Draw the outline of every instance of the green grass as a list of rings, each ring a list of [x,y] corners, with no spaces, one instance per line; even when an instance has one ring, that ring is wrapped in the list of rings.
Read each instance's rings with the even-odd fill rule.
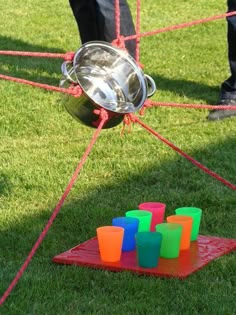
[[[0,314],[16,315],[35,314],[46,315],[63,314],[169,314],[234,314],[236,307],[234,295],[235,285],[235,253],[223,256],[183,281],[140,276],[126,272],[115,273],[71,266],[56,265],[51,262],[54,256],[94,236],[97,226],[109,224],[114,216],[123,215],[126,210],[136,208],[139,203],[151,200],[167,203],[167,216],[180,206],[193,205],[203,209],[201,234],[235,238],[236,204],[235,192],[199,170],[137,125],[133,126],[131,133],[120,136],[122,124],[115,128],[103,131],[92,151],[76,183],[49,232],[23,276],[0,310]],[[70,117],[60,103],[60,94],[1,80],[0,85],[0,144],[0,294],[4,292],[16,274],[52,213],[93,134],[93,130],[78,123]],[[202,25],[145,38],[141,42],[141,61],[145,66],[145,72],[155,77],[158,90],[153,99],[159,101],[212,104],[217,101],[220,83],[229,75],[227,60],[226,37],[226,24],[224,19]],[[74,51],[80,46],[77,28],[67,1],[11,0],[0,2],[0,50],[60,52]],[[207,110],[154,108],[146,110],[143,121],[172,141],[186,152],[231,182],[235,183],[236,130],[234,118],[212,124],[206,121]],[[148,0],[142,3],[142,32],[226,12],[224,1]],[[6,74],[53,85],[59,85],[61,60],[0,56],[0,73]],[[130,4],[134,15],[136,1],[132,0]]]

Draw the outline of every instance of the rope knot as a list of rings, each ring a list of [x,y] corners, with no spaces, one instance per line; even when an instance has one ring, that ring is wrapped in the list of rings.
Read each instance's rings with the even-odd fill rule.
[[[110,118],[109,117],[107,110],[106,110],[103,108],[99,109],[97,109],[93,110],[93,113],[99,116],[99,121],[102,120],[106,121]]]
[[[147,101],[145,101],[143,106],[142,107],[139,112],[140,116],[143,116],[145,113],[146,108],[149,108],[153,106],[152,103],[152,101],[148,99],[145,100]]]
[[[82,90],[80,86],[79,85],[75,85],[71,84],[69,88],[68,87],[69,93],[70,94],[77,98],[81,96],[82,92]]]
[[[64,59],[66,61],[72,61],[74,57],[74,52],[67,52],[66,54],[65,52]]]
[[[136,122],[136,116],[134,114],[130,113],[128,115],[127,113],[124,117],[123,122],[123,126],[121,132],[121,136],[123,136],[125,131],[126,127],[128,127],[128,132],[130,133],[132,130],[132,124]]]
[[[113,45],[124,50],[126,50],[125,42],[124,38],[126,37],[123,36],[119,36],[119,38],[113,40],[112,43]]]

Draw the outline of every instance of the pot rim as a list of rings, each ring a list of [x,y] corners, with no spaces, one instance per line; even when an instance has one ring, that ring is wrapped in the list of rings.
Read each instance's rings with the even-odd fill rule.
[[[125,114],[137,111],[138,110],[143,106],[148,94],[147,81],[146,83],[145,75],[141,68],[138,66],[136,62],[131,55],[129,55],[126,51],[111,44],[107,42],[101,41],[91,41],[84,44],[75,52],[73,60],[73,66],[75,70],[76,68],[77,64],[77,60],[80,58],[80,54],[86,49],[91,47],[95,47],[108,48],[118,54],[116,56],[120,56],[131,65],[135,72],[138,78],[140,83],[140,87],[143,91],[141,100],[140,101],[138,106],[135,106],[133,110],[118,110],[111,110],[110,105],[102,104],[98,104],[94,98],[89,95],[88,94],[82,83],[78,77],[76,71],[75,71],[75,75],[78,83],[83,91],[83,92],[92,102],[101,107],[104,108],[109,111],[122,114]]]

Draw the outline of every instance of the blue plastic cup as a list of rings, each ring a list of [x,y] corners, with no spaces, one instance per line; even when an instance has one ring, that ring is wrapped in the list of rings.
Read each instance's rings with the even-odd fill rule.
[[[124,235],[122,247],[122,251],[126,252],[135,250],[136,246],[135,235],[138,231],[139,224],[139,220],[137,218],[125,217],[118,217],[112,219],[112,225],[124,228]]]

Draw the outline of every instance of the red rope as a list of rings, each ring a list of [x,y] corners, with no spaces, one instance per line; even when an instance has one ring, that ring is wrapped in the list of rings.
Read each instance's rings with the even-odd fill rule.
[[[119,39],[120,37],[120,4],[119,0],[115,0],[115,24],[116,38]]]
[[[33,57],[50,58],[61,58],[67,61],[71,61],[73,59],[74,53],[75,52],[68,52],[64,54],[58,53],[51,53],[33,52],[15,51],[10,51],[12,50],[6,51],[0,50],[0,55],[7,55],[16,56]]]
[[[114,13],[115,23],[115,27],[116,37],[112,42],[113,45],[125,50],[127,50],[125,45],[124,36],[120,34],[120,2],[119,0],[115,0],[115,9]]]
[[[226,180],[220,176],[203,165],[199,162],[194,159],[187,154],[183,152],[183,151],[168,140],[166,139],[158,133],[145,124],[136,116],[132,114],[128,114],[132,122],[136,122],[160,140],[166,144],[170,147],[175,151],[177,152],[203,171],[209,175],[213,177],[219,181],[233,190],[236,190],[236,185],[233,184]]]
[[[54,210],[52,215],[46,225],[30,252],[22,266],[9,286],[2,296],[0,300],[0,305],[2,305],[5,301],[19,280],[35,254],[38,248],[42,242],[49,230],[61,208],[66,198],[73,186],[85,162],[103,127],[108,118],[107,112],[103,108],[100,113],[101,117],[101,121],[92,138],[78,165],[77,165],[76,169],[65,190],[61,198],[57,204]]]
[[[142,37],[149,36],[174,30],[178,29],[182,29],[188,27],[199,24],[204,23],[215,20],[220,19],[231,16],[236,15],[236,11],[235,11],[227,13],[218,15],[217,15],[206,18],[201,19],[199,20],[195,20],[191,22],[184,23],[175,25],[174,26],[170,26],[163,28],[155,30],[134,35],[131,35],[124,38],[125,41],[133,39],[141,38]]]
[[[226,105],[214,105],[196,104],[189,104],[173,103],[169,103],[157,102],[151,101],[151,106],[156,106],[173,107],[191,108],[200,109],[210,109],[227,110],[236,110],[236,105],[232,106]]]
[[[126,50],[125,42],[124,40],[124,36],[120,34],[120,4],[119,0],[115,0],[115,12],[114,10],[115,17],[114,15],[115,21],[115,25],[116,37],[112,42],[113,45],[125,50]]]
[[[47,90],[49,90],[57,92],[61,92],[72,95],[76,97],[78,97],[80,96],[82,92],[81,88],[77,85],[78,86],[71,86],[68,88],[62,88],[45,84],[39,83],[32,81],[27,80],[14,77],[8,76],[1,74],[0,75],[0,79],[8,80],[14,82],[21,83],[36,87],[43,88]]]
[[[140,26],[141,22],[140,18],[141,6],[141,0],[137,0],[136,5],[136,34],[140,34]],[[141,62],[140,61],[140,40],[137,36],[136,41],[136,47],[135,58],[137,63]]]
[[[214,105],[196,104],[185,104],[179,103],[161,102],[157,102],[150,100],[146,100],[143,106],[140,111],[140,115],[144,115],[145,111],[146,108],[157,107],[168,107],[187,108],[201,109],[220,110],[236,110],[236,105]]]

